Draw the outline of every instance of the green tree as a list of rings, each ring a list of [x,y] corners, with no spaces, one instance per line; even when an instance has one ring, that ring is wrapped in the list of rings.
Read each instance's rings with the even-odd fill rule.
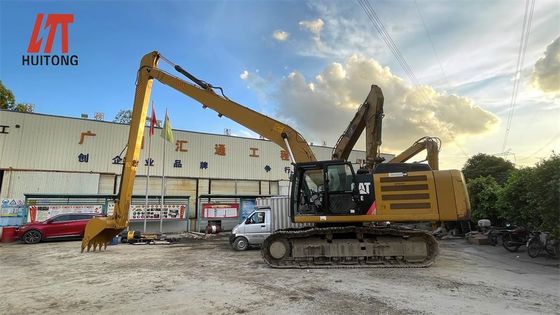
[[[113,122],[125,124],[130,124],[132,117],[132,111],[130,110],[120,110],[115,117],[113,121]]]
[[[474,222],[476,222],[481,219],[489,219],[493,225],[499,225],[501,216],[496,205],[498,199],[498,195],[501,188],[494,178],[491,176],[482,176],[471,180],[467,184],[471,205],[471,217]]]
[[[502,158],[480,153],[469,158],[466,162],[462,170],[467,182],[482,176],[491,176],[496,180],[498,184],[503,184],[507,180],[509,172],[513,171],[515,168],[512,163]]]
[[[538,215],[534,210],[530,200],[531,190],[534,180],[534,168],[524,168],[522,169],[511,172],[503,187],[500,191],[498,198],[497,206],[500,212],[500,215],[504,222],[510,223],[519,226],[525,226],[531,229],[535,228],[541,223]]]
[[[537,164],[535,167],[525,168],[511,172],[499,193],[497,205],[502,219],[507,222],[527,227],[532,230],[536,229],[539,230],[552,232],[560,237],[560,155],[553,153],[551,157]]]
[[[3,85],[2,81],[0,81],[0,109],[15,111],[22,112],[33,112],[33,105],[25,103],[16,103],[15,96],[13,95],[12,91],[7,88]]]
[[[2,81],[0,81],[0,109],[10,110],[14,110],[16,105],[15,100],[15,98],[12,92],[7,88],[3,85]]]
[[[132,111],[130,110],[120,110],[115,117],[113,121],[113,122],[125,124],[130,124],[132,119]],[[146,117],[145,124],[146,127],[149,127],[151,123],[151,119],[150,117]],[[160,120],[156,120],[155,127],[161,127],[161,122]]]
[[[560,155],[553,153],[551,157],[538,163],[535,167],[532,183],[528,197],[533,211],[539,214],[540,221],[539,229],[545,231],[549,231],[554,233],[560,237]]]

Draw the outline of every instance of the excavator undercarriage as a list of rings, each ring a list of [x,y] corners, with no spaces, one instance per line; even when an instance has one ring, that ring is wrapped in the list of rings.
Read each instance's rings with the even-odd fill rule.
[[[262,251],[264,260],[273,268],[298,268],[302,269],[317,268],[349,268],[376,267],[409,268],[426,267],[432,264],[438,253],[438,243],[432,235],[423,231],[400,228],[362,226],[364,227],[346,226],[348,227],[317,227],[302,229],[295,229],[279,230],[265,240]]]

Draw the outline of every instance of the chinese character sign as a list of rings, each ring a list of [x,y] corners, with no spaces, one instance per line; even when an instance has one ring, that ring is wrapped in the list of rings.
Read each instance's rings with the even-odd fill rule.
[[[260,149],[256,148],[250,148],[251,153],[248,155],[251,157],[259,157],[258,150]]]
[[[182,140],[177,140],[176,143],[176,147],[175,151],[178,152],[187,152],[186,143],[187,145],[188,141]]]
[[[84,143],[85,139],[85,137],[95,137],[96,135],[96,134],[88,130],[87,132],[82,132],[80,135],[80,139],[79,143],[80,145]]]
[[[89,161],[89,154],[80,153],[78,156],[78,161],[81,163],[88,163]]]
[[[215,144],[215,155],[225,156],[226,154],[226,149],[225,144]]]
[[[239,215],[239,204],[235,203],[236,204],[202,204],[202,217],[210,219],[223,218],[237,218]]]
[[[112,164],[123,164],[123,158],[120,158],[122,157],[118,155],[116,156],[112,159]]]

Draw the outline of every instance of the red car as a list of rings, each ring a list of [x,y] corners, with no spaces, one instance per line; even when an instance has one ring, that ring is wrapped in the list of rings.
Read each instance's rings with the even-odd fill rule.
[[[100,215],[92,213],[77,213],[75,214],[60,214],[41,222],[29,223],[20,227],[16,231],[16,237],[28,244],[34,244],[47,239],[74,238],[81,238],[83,236],[87,222],[92,218]]]

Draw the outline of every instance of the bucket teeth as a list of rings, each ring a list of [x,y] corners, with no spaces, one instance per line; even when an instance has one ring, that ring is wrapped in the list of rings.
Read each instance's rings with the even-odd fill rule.
[[[86,226],[81,246],[81,252],[88,251],[86,252],[101,250],[103,249],[106,250],[108,242],[110,242],[112,238],[120,233],[123,229],[122,227],[118,226],[112,218],[95,218],[90,220]]]

